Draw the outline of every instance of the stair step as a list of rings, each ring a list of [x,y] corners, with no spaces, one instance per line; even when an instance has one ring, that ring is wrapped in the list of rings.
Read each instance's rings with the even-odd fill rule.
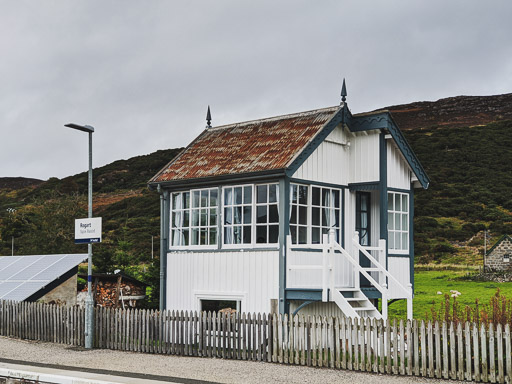
[[[374,307],[354,307],[352,308],[356,311],[363,311],[376,310],[376,308]]]
[[[350,297],[348,298],[344,298],[349,302],[356,302],[367,301],[367,298],[365,297]]]
[[[379,272],[382,271],[378,268],[364,268],[365,271],[370,272]]]

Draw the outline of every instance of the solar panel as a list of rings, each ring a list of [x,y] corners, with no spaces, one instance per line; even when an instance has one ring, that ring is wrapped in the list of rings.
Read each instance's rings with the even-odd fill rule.
[[[0,257],[0,300],[10,300],[21,301],[26,299],[34,294],[82,262],[87,258],[87,254],[67,254],[65,255],[44,255],[22,256],[6,256]]]

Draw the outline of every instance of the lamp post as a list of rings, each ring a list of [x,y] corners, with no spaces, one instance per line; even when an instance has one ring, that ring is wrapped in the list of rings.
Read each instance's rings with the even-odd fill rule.
[[[93,346],[93,332],[94,328],[93,321],[94,317],[93,308],[93,303],[94,301],[92,293],[92,244],[88,243],[88,294],[86,298],[85,325],[85,348],[91,349]],[[92,134],[94,131],[94,127],[87,125],[81,125],[70,123],[65,125],[66,127],[82,131],[88,133],[89,139],[89,160],[88,183],[88,217],[92,219]]]

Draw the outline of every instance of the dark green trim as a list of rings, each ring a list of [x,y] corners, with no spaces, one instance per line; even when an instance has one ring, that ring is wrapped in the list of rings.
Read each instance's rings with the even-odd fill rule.
[[[166,273],[164,266],[165,266],[166,252],[167,247],[166,247],[164,239],[165,224],[164,204],[164,198],[163,191],[159,188],[158,188],[160,195],[160,270],[159,274],[160,280],[159,305],[159,309],[163,310],[165,306],[164,299],[164,293],[166,289],[166,283],[165,279]]]
[[[410,258],[410,253],[404,254],[397,254],[389,253],[388,251],[388,258]]]
[[[172,248],[168,250],[169,253],[178,254],[206,253],[214,253],[237,252],[253,252],[268,251],[272,251],[276,252],[279,250],[278,245],[280,244],[276,244],[275,247],[260,247],[262,248],[251,246],[253,245],[248,244],[248,246],[244,248],[240,247],[240,248],[209,248],[204,249],[198,248],[191,249],[186,247],[182,249],[172,249]]]
[[[286,289],[285,293],[286,295],[286,300],[289,301],[289,300],[320,301],[322,300],[322,289]]]
[[[170,193],[164,190],[163,193],[164,223],[163,240],[162,245],[166,251],[169,247],[169,239],[170,219],[171,221],[170,212]],[[163,285],[164,287],[161,293],[163,304],[162,310],[167,309],[166,303],[167,291],[167,252],[166,252],[161,262],[161,266],[163,269]]]
[[[373,182],[352,183],[349,183],[349,189],[351,192],[358,191],[368,191],[379,190],[380,188],[380,183],[379,181],[375,181]]]
[[[496,242],[487,252],[486,255],[487,257],[503,240],[507,239],[512,242],[512,238],[509,235],[505,234],[498,240]]]
[[[310,304],[317,302],[319,302],[319,300],[307,300],[300,304],[295,310],[292,315],[293,317],[303,308]]]
[[[210,186],[214,186],[243,183],[248,182],[263,182],[270,179],[277,179],[284,176],[286,170],[282,169],[278,169],[276,170],[269,170],[257,172],[232,174],[210,177],[190,179],[153,183],[148,184],[150,189],[155,189],[159,185],[163,188],[172,190],[183,189],[200,188]]]
[[[290,182],[299,184],[308,185],[318,186],[325,187],[343,189],[348,188],[348,186],[346,185],[335,184],[323,182],[307,180],[296,178],[290,178]]]
[[[412,286],[413,297],[414,295],[414,289],[415,285],[414,280],[414,258],[415,254],[414,249],[414,191],[411,185],[411,189],[409,193],[409,243],[410,265],[410,282]]]
[[[379,183],[380,225],[379,231],[380,239],[386,239],[386,269],[388,269],[388,243],[388,233],[387,229],[388,225],[388,216],[387,212],[388,208],[387,191],[387,145],[384,132],[381,132],[379,139]]]
[[[331,118],[321,129],[316,135],[306,146],[301,152],[289,165],[286,170],[286,175],[291,177],[328,136],[336,127],[340,123],[344,122],[345,109],[348,109],[344,103],[335,114]]]
[[[279,180],[279,313],[283,314],[288,313],[289,305],[286,295],[286,237],[289,232],[290,198],[290,181],[288,177],[284,177]]]
[[[412,188],[410,189],[404,189],[388,187],[388,191],[393,192],[397,192],[409,194],[411,192]]]
[[[372,287],[361,287],[361,291],[370,299],[380,299],[382,296],[380,292],[376,288]]]

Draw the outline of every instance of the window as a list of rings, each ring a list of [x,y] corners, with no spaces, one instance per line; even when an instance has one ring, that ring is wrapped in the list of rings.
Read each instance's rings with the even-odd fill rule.
[[[252,215],[253,189],[251,185],[246,186],[224,187],[224,199],[223,203],[224,209],[224,244],[251,244],[252,240],[252,227],[253,219]]]
[[[340,227],[340,214],[341,210],[340,203],[340,190],[328,188],[323,188],[312,186],[311,200],[312,220],[312,237],[311,242],[314,244],[318,244],[322,243],[322,234],[328,234],[330,228],[335,228],[335,238],[338,242],[340,237],[339,231]]]
[[[292,243],[297,244],[306,244],[308,241],[308,190],[309,190],[308,186],[292,184],[290,186],[291,192],[290,205],[291,203],[290,212],[290,232],[292,239]]]
[[[181,246],[196,245],[201,246],[217,244],[218,197],[218,191],[215,187],[214,189],[205,189],[182,192],[172,194],[171,199],[171,230],[172,246]]]
[[[318,244],[322,243],[322,235],[327,234],[331,228],[335,229],[336,242],[340,240],[341,220],[341,190],[337,189],[315,186],[311,186],[291,184],[290,189],[290,233],[293,244],[308,244],[306,243]]]
[[[268,185],[256,185],[256,244],[278,243],[279,227],[278,200],[278,188],[277,184],[272,184]]]
[[[393,192],[388,192],[388,250],[397,253],[407,253],[409,249],[409,196],[407,193]]]
[[[278,244],[279,225],[278,202],[278,184],[264,184],[262,185],[249,185],[224,187],[223,192],[223,205],[224,209],[223,228],[224,238],[223,243],[227,245],[238,244]]]

